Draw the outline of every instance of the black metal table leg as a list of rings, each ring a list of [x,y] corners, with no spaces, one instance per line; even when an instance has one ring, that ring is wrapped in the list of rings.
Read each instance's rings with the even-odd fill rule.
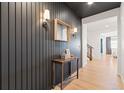
[[[79,65],[78,62],[79,64],[79,59],[77,57],[77,80],[79,77]]]
[[[63,65],[61,67],[62,71],[61,76],[61,91],[63,88],[63,74],[64,70],[63,72],[64,68],[64,64],[60,64]]]
[[[56,63],[52,62],[52,88],[54,88],[55,76],[55,64]]]

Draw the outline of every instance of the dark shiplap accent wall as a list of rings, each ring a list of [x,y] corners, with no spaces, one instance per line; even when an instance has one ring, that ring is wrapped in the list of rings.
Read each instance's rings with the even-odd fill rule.
[[[63,50],[68,47],[68,46],[67,42],[61,42],[55,41],[53,40],[54,36],[53,25],[53,19],[58,18],[72,25],[77,27],[78,29],[77,37],[75,38],[71,38],[70,45],[71,52],[77,56],[80,57],[80,46],[81,24],[80,19],[63,3],[32,3],[28,2],[28,3],[23,2],[23,3],[17,2],[19,3],[15,3],[13,2],[9,3],[5,2],[7,3],[1,3],[1,40],[1,47],[1,61],[0,66],[1,71],[0,75],[1,81],[1,89],[50,89],[51,87],[51,59],[52,59],[56,56],[62,53]],[[49,27],[48,31],[45,31],[45,30],[42,26],[43,17],[42,19],[44,9],[49,9],[50,11],[50,20]],[[60,81],[60,77],[59,73],[60,66],[57,66],[57,77],[56,75],[57,80],[56,83]],[[68,73],[69,65],[65,63],[65,78]],[[76,68],[75,63],[72,63],[72,71],[74,72]]]
[[[1,2],[0,4],[0,35],[1,33]],[[0,44],[0,60],[1,58],[1,43]],[[0,79],[0,90],[1,88],[1,77]],[[0,69],[0,78],[1,76],[1,67]],[[0,62],[0,67],[1,65],[1,60]],[[0,43],[1,41],[1,40],[0,38]],[[0,37],[1,38],[1,34]]]

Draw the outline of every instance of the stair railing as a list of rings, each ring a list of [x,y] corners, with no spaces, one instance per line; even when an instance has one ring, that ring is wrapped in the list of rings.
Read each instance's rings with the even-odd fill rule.
[[[93,47],[91,45],[87,44],[87,56],[90,60],[91,62],[93,58],[93,52],[92,54],[93,50]]]

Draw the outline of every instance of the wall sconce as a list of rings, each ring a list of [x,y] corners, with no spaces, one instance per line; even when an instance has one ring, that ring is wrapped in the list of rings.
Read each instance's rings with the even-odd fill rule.
[[[48,9],[45,9],[43,16],[43,24],[42,24],[44,28],[46,28],[47,30],[48,26],[48,22],[50,19],[50,13]]]
[[[75,27],[73,31],[72,36],[75,37],[77,32],[77,28]]]

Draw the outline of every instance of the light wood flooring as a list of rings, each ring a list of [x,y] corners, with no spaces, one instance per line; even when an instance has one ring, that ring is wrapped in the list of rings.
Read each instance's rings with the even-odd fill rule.
[[[88,63],[85,67],[80,69],[79,78],[80,79],[72,78],[74,79],[69,82],[70,83],[64,84],[64,90],[109,90],[124,89],[124,86],[120,78],[117,74],[117,59],[115,59],[109,55],[108,55],[103,57],[99,60],[97,60],[89,61]],[[54,88],[57,89],[61,89],[58,87]]]

